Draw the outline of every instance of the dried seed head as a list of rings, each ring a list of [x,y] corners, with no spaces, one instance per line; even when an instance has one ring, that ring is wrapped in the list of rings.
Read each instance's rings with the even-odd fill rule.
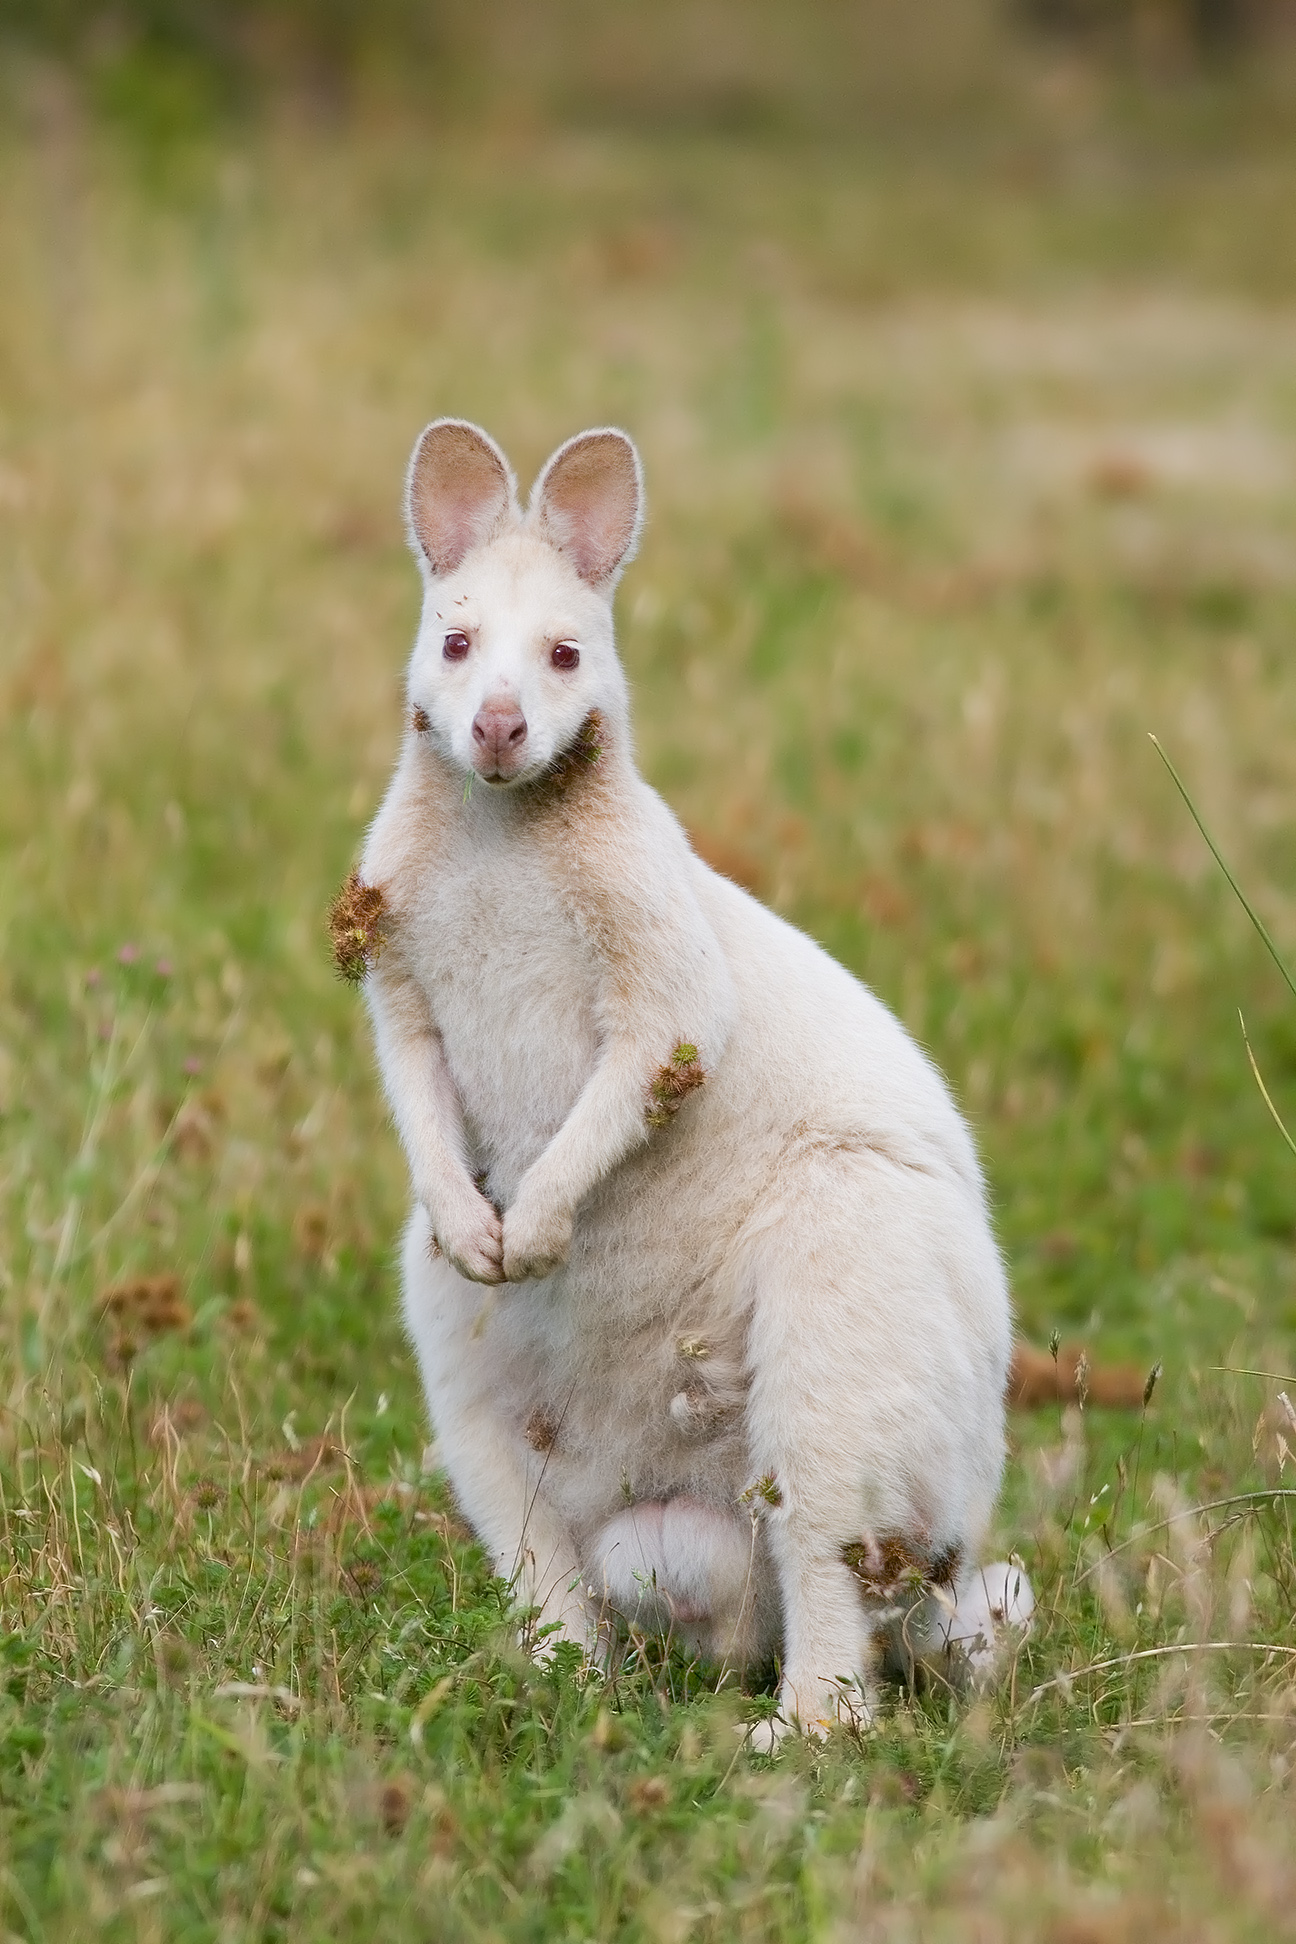
[[[1142,1394],[1143,1407],[1146,1409],[1150,1402],[1163,1370],[1163,1363],[1159,1360],[1149,1372]]]
[[[409,1819],[414,1799],[414,1783],[408,1775],[399,1775],[389,1778],[381,1787],[378,1797],[379,1817],[387,1834],[394,1837],[402,1834]]]
[[[102,1292],[98,1300],[98,1307],[125,1330],[138,1328],[151,1335],[186,1329],[192,1320],[192,1314],[182,1295],[180,1277],[171,1273],[128,1278]]]
[[[961,1562],[961,1549],[955,1545],[945,1549],[935,1558],[929,1558],[925,1548],[908,1541],[900,1533],[878,1537],[866,1533],[861,1540],[842,1547],[840,1556],[871,1599],[892,1599],[909,1594],[915,1594],[932,1585],[947,1586],[953,1582]]]
[[[556,1444],[560,1428],[559,1421],[542,1406],[538,1406],[531,1414],[524,1429],[524,1435],[535,1452],[548,1453]]]
[[[1080,1410],[1084,1410],[1087,1404],[1089,1393],[1090,1364],[1087,1353],[1082,1350],[1077,1362],[1075,1374],[1075,1387]]]
[[[774,1472],[770,1471],[748,1485],[739,1496],[739,1504],[751,1509],[758,1509],[761,1504],[776,1508],[783,1504],[783,1496]]]
[[[553,785],[563,789],[579,776],[596,767],[603,753],[603,719],[600,711],[592,709],[586,717],[573,742],[553,760],[547,772],[547,780]]]
[[[697,1046],[681,1041],[673,1051],[670,1061],[657,1069],[650,1084],[646,1117],[650,1126],[663,1127],[675,1114],[688,1094],[705,1083],[706,1075],[699,1061]]]
[[[1290,1403],[1284,1408],[1285,1393],[1280,1393],[1280,1399],[1270,1400],[1256,1422],[1252,1438],[1253,1451],[1267,1480],[1275,1483],[1291,1461],[1296,1447],[1296,1428],[1293,1424]]]
[[[374,1598],[381,1589],[383,1582],[382,1572],[374,1562],[364,1559],[358,1559],[351,1564],[344,1576],[354,1596],[365,1601]]]
[[[387,904],[381,888],[363,884],[357,872],[353,871],[333,901],[328,915],[335,967],[340,977],[349,983],[361,984],[386,942],[382,919]]]
[[[642,1815],[664,1807],[671,1799],[670,1785],[664,1777],[648,1776],[631,1783],[627,1792],[627,1800],[634,1811]]]

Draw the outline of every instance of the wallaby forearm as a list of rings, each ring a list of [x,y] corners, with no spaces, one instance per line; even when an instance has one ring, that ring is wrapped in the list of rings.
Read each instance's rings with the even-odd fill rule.
[[[462,1273],[478,1282],[501,1280],[501,1242],[499,1216],[474,1183],[468,1164],[462,1111],[443,1048],[421,988],[397,963],[383,962],[369,973],[368,992],[379,1063],[389,1104],[409,1164],[414,1193],[427,1210],[438,1246]]]
[[[385,965],[370,972],[367,991],[372,1015],[379,1066],[395,1124],[407,1156],[416,1193],[432,1210],[437,1188],[447,1175],[468,1175],[462,1118],[441,1043],[422,994],[411,977]]]
[[[587,1195],[672,1117],[689,1093],[706,1081],[707,1063],[719,1060],[727,1037],[729,990],[724,985],[687,1010],[690,1018],[705,1022],[696,1039],[684,1040],[669,1017],[651,1018],[654,1008],[644,993],[637,1030],[625,1026],[615,1033],[565,1121],[525,1175],[504,1220],[504,1270],[509,1281],[541,1276],[566,1258],[576,1209]]]
[[[649,1097],[646,1063],[637,1044],[621,1042],[609,1047],[579,1096],[570,1114],[522,1180],[517,1199],[540,1196],[572,1211],[583,1198],[634,1149],[644,1144],[651,1130],[645,1114]]]

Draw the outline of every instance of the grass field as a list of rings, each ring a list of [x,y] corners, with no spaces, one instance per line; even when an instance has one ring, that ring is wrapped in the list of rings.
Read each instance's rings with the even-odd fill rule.
[[[1016,124],[936,141],[560,127],[506,114],[429,133],[401,116],[184,132],[165,112],[92,117],[48,74],[13,97],[0,141],[0,694],[4,694],[0,1004],[0,1656],[0,1930],[24,1939],[1024,1939],[1273,1938],[1295,1928],[1296,1435],[1265,1372],[1296,1375],[1296,1171],[1247,1071],[1238,1008],[1279,1107],[1296,1108],[1296,1007],[1219,876],[1145,736],[1159,734],[1282,947],[1296,953],[1296,231],[1296,137],[1229,96],[1110,125],[1063,73]],[[417,428],[443,410],[484,421],[528,478],[571,430],[615,420],[642,443],[652,518],[618,600],[644,769],[709,848],[876,987],[942,1063],[979,1132],[1024,1331],[1164,1371],[1144,1417],[1072,1409],[1018,1417],[999,1535],[1033,1576],[1041,1609],[1001,1689],[971,1706],[895,1694],[875,1734],[750,1760],[734,1726],[772,1701],[644,1648],[613,1687],[519,1657],[496,1583],[421,1458],[429,1433],[398,1325],[392,1255],[407,1192],[355,997],[331,977],[324,916],[393,762],[417,584],[398,529],[399,479]]]

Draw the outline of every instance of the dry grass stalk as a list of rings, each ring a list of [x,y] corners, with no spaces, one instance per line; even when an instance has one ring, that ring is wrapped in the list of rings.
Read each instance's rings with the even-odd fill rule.
[[[301,1441],[296,1447],[289,1447],[272,1455],[261,1467],[266,1477],[275,1480],[301,1481],[337,1467],[345,1461],[346,1455],[341,1445],[325,1433]]]

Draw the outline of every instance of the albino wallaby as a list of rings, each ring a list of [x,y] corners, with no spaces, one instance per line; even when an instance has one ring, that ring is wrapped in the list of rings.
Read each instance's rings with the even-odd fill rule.
[[[426,593],[408,680],[409,720],[395,777],[333,918],[340,965],[365,983],[385,1086],[409,1162],[415,1202],[403,1249],[405,1308],[445,1466],[464,1512],[546,1638],[569,1637],[594,1655],[611,1651],[610,1616],[664,1631],[731,1665],[780,1656],[780,1720],[765,1735],[867,1716],[878,1662],[983,1660],[1000,1622],[1021,1623],[1033,1602],[1022,1573],[976,1565],[1000,1483],[1011,1312],[971,1140],[938,1074],[882,1004],[809,940],[703,864],[633,761],[626,683],[614,649],[611,596],[642,524],[642,475],[634,444],[619,430],[586,431],[552,455],[523,513],[505,456],[478,427],[443,418],[422,432],[407,477],[407,525]]]

